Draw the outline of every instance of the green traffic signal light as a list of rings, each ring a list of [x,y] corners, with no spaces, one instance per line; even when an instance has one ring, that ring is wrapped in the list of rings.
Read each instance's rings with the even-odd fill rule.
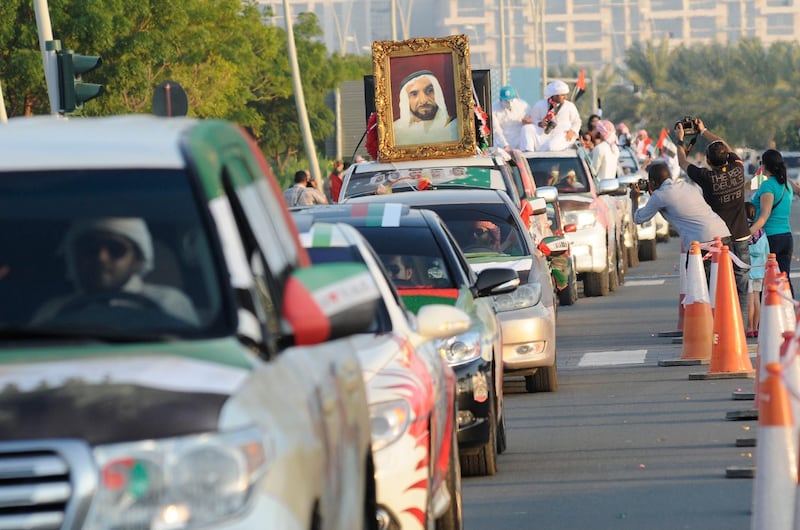
[[[104,91],[104,85],[85,83],[81,80],[81,75],[96,69],[102,64],[102,58],[98,56],[87,56],[75,54],[70,50],[56,51],[59,75],[59,111],[65,113],[71,112],[82,107],[84,102],[100,96]]]

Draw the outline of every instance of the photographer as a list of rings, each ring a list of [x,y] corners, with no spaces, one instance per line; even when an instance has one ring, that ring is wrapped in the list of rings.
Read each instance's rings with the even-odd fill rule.
[[[640,224],[650,220],[658,211],[676,230],[680,236],[683,248],[688,251],[693,240],[701,243],[712,242],[715,237],[729,237],[730,233],[725,223],[711,208],[704,199],[699,188],[693,184],[682,180],[674,180],[670,178],[670,171],[666,163],[658,161],[650,164],[648,168],[648,180],[633,185],[630,194],[633,204],[638,204],[638,199],[643,187],[651,194],[650,198],[645,205],[634,212],[634,222]],[[708,280],[710,270],[710,264],[707,259],[706,275]]]
[[[314,187],[314,181],[308,171],[304,170],[298,170],[294,176],[294,185],[290,187],[283,192],[284,199],[289,207],[319,204],[328,204],[328,201],[324,194]]]
[[[701,187],[704,199],[725,222],[732,236],[723,239],[723,245],[727,245],[737,259],[733,259],[733,267],[739,301],[743,316],[743,322],[747,322],[748,310],[748,284],[750,263],[749,244],[750,232],[745,207],[745,174],[743,161],[730,148],[722,138],[710,132],[700,118],[687,117],[676,123],[675,128],[678,162],[689,178]],[[699,135],[709,142],[705,152],[708,169],[689,163],[687,159],[687,147],[684,140],[686,134],[697,135],[692,139],[691,146]]]

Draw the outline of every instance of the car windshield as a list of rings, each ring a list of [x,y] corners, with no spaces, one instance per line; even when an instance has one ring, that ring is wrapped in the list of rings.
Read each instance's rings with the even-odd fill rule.
[[[587,192],[589,188],[586,174],[579,158],[575,157],[558,158],[554,157],[530,157],[528,161],[537,187],[544,186],[556,186],[560,193]]]
[[[514,220],[514,216],[505,203],[495,203],[493,204],[448,204],[424,205],[425,208],[433,210],[443,219],[465,254],[502,254],[515,256],[530,255],[530,251],[519,226]]]
[[[6,339],[56,335],[124,340],[143,340],[164,335],[194,337],[227,335],[233,323],[225,316],[220,279],[204,224],[188,175],[178,170],[161,171],[149,169],[145,171],[128,170],[0,172],[0,334]]]
[[[456,288],[455,280],[442,251],[429,228],[425,227],[357,227],[373,248],[381,260],[395,285],[399,289]]]
[[[467,166],[454,166],[448,167],[397,169],[374,171],[361,171],[352,174],[345,192],[345,197],[381,194],[402,191],[411,191],[419,189],[435,189],[465,187],[470,188],[492,188],[507,191],[505,181],[499,169],[489,167]]]

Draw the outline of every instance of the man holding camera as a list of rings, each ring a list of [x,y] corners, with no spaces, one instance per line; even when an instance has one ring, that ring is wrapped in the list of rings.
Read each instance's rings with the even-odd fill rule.
[[[725,238],[730,236],[730,231],[720,216],[716,214],[704,199],[701,190],[693,184],[682,180],[673,180],[668,165],[661,161],[655,161],[648,166],[648,180],[641,180],[632,187],[630,194],[633,204],[637,204],[641,191],[649,191],[651,197],[644,206],[634,211],[634,222],[640,224],[650,220],[658,211],[676,230],[680,236],[683,248],[689,249],[692,241],[703,243],[710,243],[717,237]],[[707,259],[706,276],[708,281],[710,273],[710,264]]]
[[[750,263],[749,244],[750,233],[745,208],[745,174],[743,160],[735,154],[721,137],[710,132],[700,118],[687,117],[676,123],[675,128],[678,162],[690,179],[699,185],[702,190],[704,199],[725,222],[730,232],[730,236],[723,239],[723,245],[727,245],[734,255],[733,267],[739,301],[743,316],[743,321],[747,323],[748,309],[748,283]],[[709,143],[705,150],[707,168],[691,164],[687,161],[687,147],[684,142],[685,134],[692,134],[705,138]],[[689,145],[694,145],[695,137]]]

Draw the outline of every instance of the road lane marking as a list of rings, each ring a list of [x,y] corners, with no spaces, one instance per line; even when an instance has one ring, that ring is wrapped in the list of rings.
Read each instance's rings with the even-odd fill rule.
[[[660,280],[626,280],[624,284],[626,286],[646,286],[663,285],[666,281],[662,279]]]
[[[608,366],[626,364],[644,364],[647,353],[647,350],[625,350],[621,351],[610,351],[588,352],[584,354],[578,364],[578,367],[587,367]]]

